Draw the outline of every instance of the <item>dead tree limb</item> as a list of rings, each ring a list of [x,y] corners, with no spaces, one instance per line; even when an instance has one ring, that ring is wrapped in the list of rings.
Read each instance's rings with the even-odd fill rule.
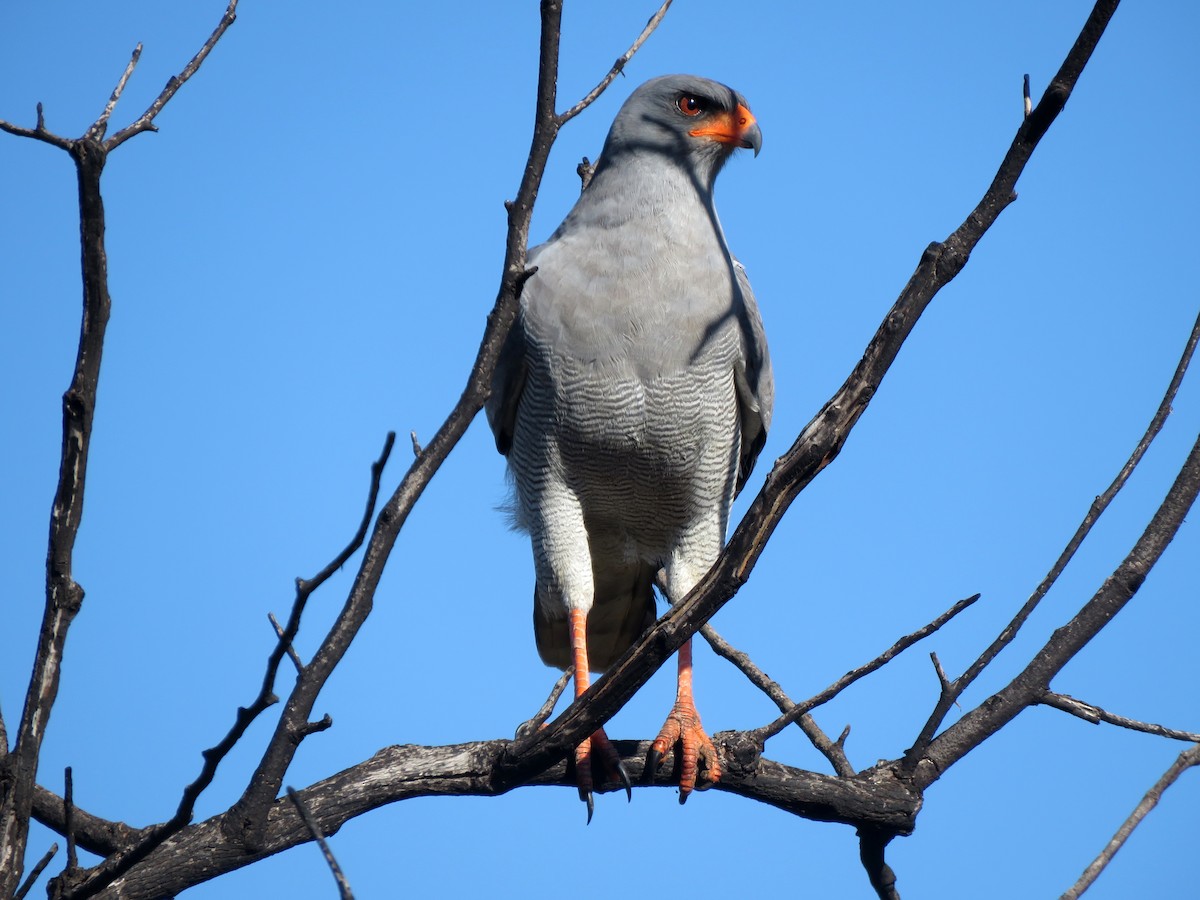
[[[5,762],[10,785],[0,806],[0,897],[14,893],[21,874],[42,742],[57,694],[66,635],[82,604],[85,590],[73,578],[74,546],[82,518],[89,449],[96,404],[105,333],[112,305],[108,290],[104,208],[100,182],[108,153],[138,131],[127,129],[108,141],[102,139],[107,123],[141,54],[138,46],[99,117],[82,137],[73,140],[57,136],[46,129],[42,107],[38,105],[36,127],[28,130],[0,120],[0,130],[48,143],[68,152],[76,166],[80,219],[83,308],[78,351],[73,377],[63,399],[63,435],[59,476],[50,516],[50,532],[46,568],[46,602],[33,669],[13,750]],[[237,0],[231,0],[217,30],[185,70],[141,118],[142,130],[151,127],[152,119],[195,71],[233,19]]]
[[[1144,733],[1192,743],[1200,743],[1200,733],[1183,731],[1152,723],[1145,722],[1118,715],[1070,696],[1052,691],[1046,691],[1039,702],[1063,711],[1094,724],[1104,723]]]
[[[384,748],[367,760],[297,792],[322,833],[332,836],[348,821],[381,806],[418,797],[445,796],[495,796],[508,791],[499,775],[513,741],[494,740],[436,747],[405,745]],[[911,832],[921,798],[900,782],[863,776],[847,778],[812,773],[761,757],[738,732],[714,734],[726,774],[714,789],[771,805],[781,811],[819,821],[878,827],[895,835]],[[169,895],[314,839],[292,801],[285,796],[271,802],[260,845],[251,849],[231,836],[225,822],[233,810],[186,828],[97,896],[109,900],[147,900]],[[650,741],[613,741],[635,784],[641,779]],[[526,785],[576,786],[564,759],[526,781]],[[675,788],[666,764],[653,782],[660,788]]]
[[[922,789],[937,780],[947,769],[1026,708],[1042,701],[1053,677],[1094,637],[1100,632],[1136,593],[1173,538],[1200,491],[1200,440],[1199,436],[1171,488],[1143,533],[1125,558],[1096,593],[1071,620],[1058,629],[1024,669],[1003,689],[989,697],[922,748],[914,748],[906,758],[905,768],[912,772],[914,783]]]
[[[917,748],[925,746],[964,691],[1016,636],[1018,632],[1063,572],[1097,521],[1124,486],[1162,428],[1171,412],[1173,402],[1200,340],[1200,315],[1198,315],[1175,370],[1157,409],[1141,439],[1110,485],[1096,497],[1073,535],[1048,573],[1006,627],[962,675],[952,681],[943,692],[913,746]]]
[[[1085,870],[1075,884],[1063,894],[1060,900],[1077,900],[1097,879],[1136,828],[1160,801],[1163,794],[1187,770],[1200,764],[1200,745],[1196,745],[1182,752],[1157,782],[1152,786],[1101,852]]]

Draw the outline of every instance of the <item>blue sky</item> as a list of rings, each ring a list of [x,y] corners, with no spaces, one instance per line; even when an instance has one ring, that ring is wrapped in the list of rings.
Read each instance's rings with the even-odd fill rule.
[[[390,429],[402,436],[384,484],[390,492],[407,462],[404,435],[431,436],[460,393],[500,277],[505,218],[528,149],[536,74],[537,4],[247,3],[211,58],[157,120],[161,133],[138,136],[110,157],[104,178],[113,305],[75,574],[85,589],[43,758],[42,781],[57,790],[69,764],[81,807],[138,825],[163,819],[257,685],[273,639],[265,614],[287,614],[295,576],[315,573],[344,545],[359,519],[369,468]],[[816,713],[827,732],[853,725],[846,750],[859,769],[904,752],[937,697],[929,650],[955,675],[975,658],[1027,597],[1139,439],[1164,390],[1198,309],[1195,212],[1200,197],[1195,4],[1125,4],[1018,186],[1019,196],[921,321],[841,455],[797,501],[743,591],[713,623],[797,698],[808,697],[970,593],[984,598],[946,629]],[[1039,97],[1084,22],[1090,3],[679,3],[610,91],[560,135],[533,221],[534,242],[548,235],[577,196],[576,161],[596,154],[619,103],[645,78],[682,70],[721,79],[746,94],[765,134],[762,155],[735,159],[719,179],[716,198],[731,245],[749,270],[766,322],[777,374],[777,415],[751,490],[849,371],[928,244],[954,230],[985,190],[1020,120],[1023,72]],[[300,787],[396,743],[441,743],[507,736],[539,706],[555,676],[537,660],[529,620],[532,567],[525,539],[505,530],[503,464],[480,417],[422,498],[397,546],[367,625],[316,706],[336,724],[305,742],[287,782]],[[410,800],[349,823],[332,844],[359,897],[475,892],[560,897],[576,853],[592,892],[665,892],[678,884],[672,851],[696,862],[696,896],[797,890],[816,896],[871,897],[850,828],[816,824],[711,791],[679,808],[671,790],[600,796],[590,828],[571,790],[523,789],[499,799]],[[1183,746],[1040,709],[1030,710],[931,787],[915,833],[888,850],[905,897],[1057,896],[1073,881]],[[0,703],[14,731],[42,608],[46,521],[57,470],[61,406],[78,336],[78,232],[73,169],[60,150],[0,135],[0,334],[3,620],[0,636]],[[77,137],[98,114],[138,40],[144,55],[113,120],[118,128],[139,114],[213,29],[222,2],[90,4],[73,1],[0,10],[0,118],[30,126],[41,100],[50,130]],[[1052,686],[1127,716],[1197,731],[1194,672],[1200,540],[1190,521],[1133,602]],[[1121,561],[1174,477],[1200,424],[1200,388],[1192,375],[1159,442],[1015,643],[962,699],[968,709],[1005,683]],[[1191,772],[1171,790],[1088,897],[1171,896],[1190,884],[1200,778]],[[654,2],[567,3],[559,108],[584,95],[641,29]],[[188,897],[334,896],[323,861],[311,844],[194,890]],[[697,649],[697,699],[709,729],[755,727],[775,709],[723,661]],[[658,675],[608,726],[612,737],[652,737],[673,698],[670,671]],[[270,728],[264,717],[225,764],[197,813],[211,816],[237,797]],[[314,597],[297,648],[310,655],[348,588],[348,572]],[[827,772],[797,731],[771,741],[768,756]],[[52,837],[35,828],[30,853],[39,857]]]

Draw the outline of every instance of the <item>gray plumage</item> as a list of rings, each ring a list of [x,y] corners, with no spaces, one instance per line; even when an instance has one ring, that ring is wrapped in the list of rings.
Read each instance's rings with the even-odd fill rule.
[[[531,535],[536,573],[534,623],[539,653],[546,663],[564,668],[571,663],[567,609],[587,610],[588,667],[602,672],[656,620],[653,587],[658,571],[669,600],[680,600],[709,568],[723,545],[731,502],[749,475],[764,441],[772,410],[773,380],[761,319],[744,270],[730,254],[712,201],[714,178],[737,145],[758,149],[761,136],[753,119],[733,136],[694,133],[702,124],[749,112],[743,97],[725,86],[703,78],[677,75],[652,79],[632,93],[613,123],[591,181],[552,238],[528,254],[538,272],[524,285],[519,314],[500,357],[486,411],[500,451],[506,455],[514,481],[517,523]]]

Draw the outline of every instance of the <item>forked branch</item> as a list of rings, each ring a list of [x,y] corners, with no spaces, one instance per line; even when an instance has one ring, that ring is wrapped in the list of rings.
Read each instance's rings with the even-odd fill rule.
[[[237,0],[229,0],[228,5],[218,24],[206,42],[178,75],[173,75],[158,96],[138,119],[118,132],[106,142],[106,149],[111,151],[130,138],[144,131],[157,131],[153,121],[178,91],[196,72],[220,39],[236,19]],[[136,53],[110,104],[114,105],[124,84],[137,61]],[[107,121],[107,114],[112,111],[106,108],[106,112],[96,124],[101,125]]]

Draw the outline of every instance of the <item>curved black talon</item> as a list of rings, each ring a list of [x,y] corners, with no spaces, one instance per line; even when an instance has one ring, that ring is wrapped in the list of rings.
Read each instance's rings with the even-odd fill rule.
[[[594,811],[594,803],[592,791],[588,791],[584,792],[581,788],[580,793],[580,799],[586,801],[587,813],[587,824],[590,825]]]
[[[616,770],[626,791],[627,797],[627,802],[631,802],[632,798],[632,786],[630,777],[622,761],[618,760],[616,764]]]
[[[652,747],[648,752],[643,775],[643,784],[652,784],[659,765],[662,758],[662,754]]]

